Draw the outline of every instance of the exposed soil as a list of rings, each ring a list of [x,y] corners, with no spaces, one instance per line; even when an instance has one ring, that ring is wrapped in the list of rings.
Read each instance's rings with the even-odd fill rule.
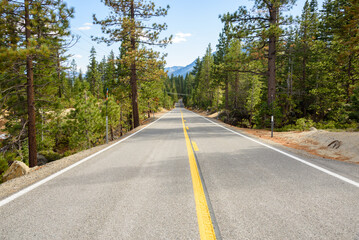
[[[332,132],[321,130],[317,130],[298,132],[299,131],[283,132],[274,132],[273,138],[271,138],[271,132],[267,130],[247,129],[240,129],[247,134],[256,136],[260,138],[266,139],[294,149],[302,150],[314,155],[325,158],[348,162],[359,163],[359,132]]]

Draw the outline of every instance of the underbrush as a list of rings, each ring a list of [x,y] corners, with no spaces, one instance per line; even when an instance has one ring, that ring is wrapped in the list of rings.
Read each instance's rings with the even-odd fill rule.
[[[275,131],[281,132],[290,131],[307,131],[313,128],[330,131],[359,131],[359,123],[353,121],[348,123],[348,122],[344,123],[340,121],[334,121],[332,120],[328,121],[314,122],[313,120],[306,118],[298,118],[294,124],[288,124],[284,126],[280,127],[276,127],[276,120],[275,123]],[[244,128],[265,129],[270,129],[270,119],[267,124],[263,124],[267,127],[260,126],[255,124],[247,118],[241,118],[243,119],[236,118],[233,114],[224,111],[219,114],[219,120],[225,123],[235,126]]]
[[[8,168],[8,163],[6,159],[1,155],[0,156],[0,183],[2,183],[2,177],[5,172]]]
[[[332,121],[325,121],[316,123],[309,119],[304,118],[300,118],[299,120],[298,118],[295,124],[290,124],[280,128],[276,129],[276,131],[304,131],[309,130],[313,127],[317,129],[323,130],[334,131],[359,131],[359,124],[355,122],[349,123],[344,123]]]

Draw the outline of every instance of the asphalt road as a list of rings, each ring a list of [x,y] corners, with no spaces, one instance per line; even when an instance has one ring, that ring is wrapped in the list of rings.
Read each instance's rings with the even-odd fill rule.
[[[176,108],[151,125],[131,137],[34,189],[16,198],[0,207],[0,239],[201,239],[210,239],[210,234],[215,234],[217,239],[359,239],[359,165],[348,164],[329,160],[306,159],[286,151],[280,152],[232,132],[196,114],[182,108]]]

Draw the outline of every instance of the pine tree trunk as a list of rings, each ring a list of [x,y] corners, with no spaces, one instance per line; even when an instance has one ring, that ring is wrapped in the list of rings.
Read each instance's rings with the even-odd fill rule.
[[[133,129],[134,124],[133,123],[133,113],[134,112],[130,111],[128,113],[128,120],[129,130]]]
[[[267,97],[268,106],[271,106],[275,100],[276,90],[276,41],[276,37],[274,33],[273,35],[269,37],[269,41],[268,60],[268,99]],[[272,5],[273,6],[269,9],[270,11],[270,25],[272,26],[276,24],[277,20],[277,9]]]
[[[134,129],[140,125],[139,120],[138,103],[137,88],[136,65],[137,64],[133,63],[131,65],[131,90],[132,106],[133,124]]]
[[[28,55],[26,60],[27,80],[27,94],[28,116],[28,136],[29,158],[29,167],[33,167],[37,165],[37,160],[36,137],[36,123],[35,106],[34,87],[33,64],[32,56]],[[25,0],[25,26],[26,41],[27,47],[30,47],[30,40],[31,34],[30,30],[29,1]]]
[[[133,61],[131,65],[131,78],[130,83],[131,81],[131,94],[132,102],[133,122],[133,127],[135,128],[139,126],[140,124],[139,117],[138,104],[137,85],[136,66],[136,62],[135,55],[132,61]],[[136,50],[136,45],[135,36],[133,35],[135,31],[131,31],[131,47],[133,51],[133,55]],[[133,24],[135,24],[134,5],[134,1],[132,0],[131,3],[131,18],[133,22]],[[135,26],[132,27],[135,28]]]

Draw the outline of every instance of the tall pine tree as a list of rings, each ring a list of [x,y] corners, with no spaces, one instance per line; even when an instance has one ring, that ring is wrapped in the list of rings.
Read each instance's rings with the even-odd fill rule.
[[[160,32],[167,28],[166,24],[153,23],[152,25],[144,24],[154,17],[166,16],[169,6],[166,8],[155,8],[155,3],[150,1],[136,0],[101,0],[105,5],[111,8],[111,14],[103,20],[97,19],[96,15],[93,16],[95,24],[101,24],[101,28],[104,33],[109,35],[109,37],[94,38],[97,40],[105,42],[109,44],[116,42],[121,42],[126,52],[124,60],[130,70],[130,79],[132,106],[133,124],[135,128],[140,125],[138,102],[138,60],[146,56],[143,56],[144,51],[139,50],[141,44],[150,45],[166,46],[170,40],[166,38],[161,40],[159,37]]]

